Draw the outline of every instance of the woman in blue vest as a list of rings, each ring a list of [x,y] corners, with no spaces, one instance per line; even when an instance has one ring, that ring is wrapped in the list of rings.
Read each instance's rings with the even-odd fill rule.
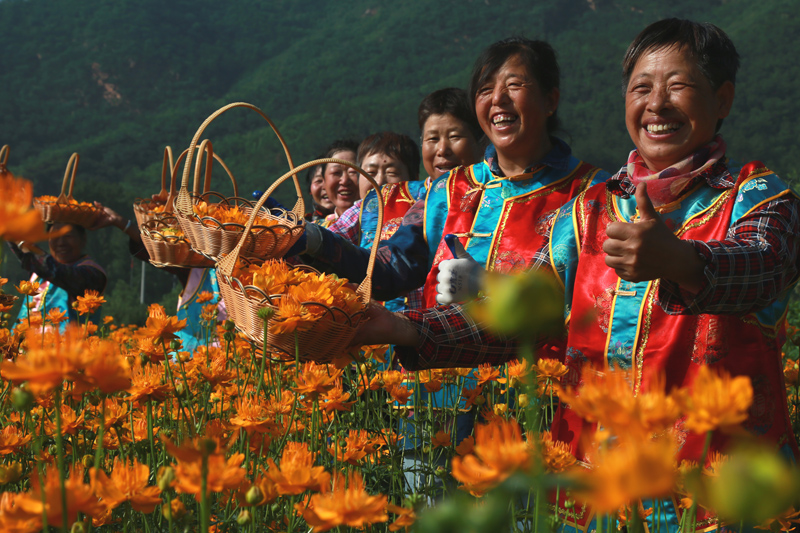
[[[81,226],[71,226],[67,233],[49,239],[50,254],[46,254],[34,246],[23,243],[15,244],[9,243],[12,250],[20,260],[23,268],[32,273],[31,281],[40,282],[39,293],[23,303],[18,318],[23,319],[34,313],[46,314],[53,309],[58,309],[67,313],[70,320],[78,320],[78,314],[71,306],[78,296],[83,296],[86,290],[93,290],[102,293],[106,287],[107,279],[105,271],[85,254],[86,239],[86,229]],[[50,231],[54,233],[62,228],[63,224],[54,224]]]

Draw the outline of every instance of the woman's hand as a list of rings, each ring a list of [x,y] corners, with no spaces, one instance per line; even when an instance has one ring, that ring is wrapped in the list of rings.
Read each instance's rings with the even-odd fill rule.
[[[126,224],[127,224],[127,220],[112,209],[104,206],[99,202],[94,201],[95,208],[100,212],[94,224],[88,229],[92,230],[96,230],[111,226],[115,226],[123,231]]]
[[[608,238],[603,245],[603,250],[607,255],[605,259],[607,266],[615,270],[618,276],[626,281],[637,282],[665,278],[676,282],[683,288],[695,293],[699,292],[703,284],[704,263],[691,244],[678,238],[661,219],[648,196],[645,183],[641,183],[636,187],[635,197],[640,217],[635,223],[615,222],[608,225],[606,232]]]
[[[392,344],[400,346],[416,346],[419,342],[418,332],[409,319],[398,313],[393,313],[374,301],[369,304],[366,313],[366,318],[359,326],[350,346],[357,346],[385,344]]]

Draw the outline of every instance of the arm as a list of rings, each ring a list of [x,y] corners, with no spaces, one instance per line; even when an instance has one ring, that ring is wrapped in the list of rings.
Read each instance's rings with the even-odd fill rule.
[[[415,370],[432,368],[475,367],[483,363],[500,364],[517,357],[517,342],[512,338],[491,333],[486,326],[478,323],[460,305],[445,306],[424,310],[409,310],[398,313],[393,313],[374,303],[369,310],[369,319],[360,326],[353,345],[389,343],[396,344],[396,352],[404,369]]]
[[[695,294],[681,289],[674,281],[662,280],[658,295],[659,304],[669,314],[745,314],[759,310],[770,305],[793,283],[798,279],[798,235],[800,231],[800,201],[794,195],[785,195],[764,204],[736,222],[729,230],[726,240],[704,242],[691,240],[683,241],[690,244],[705,263],[702,289]]]
[[[50,254],[38,255],[20,250],[18,246],[9,243],[12,250],[19,259],[23,268],[36,274],[41,278],[46,280],[63,289],[73,298],[84,294],[86,290],[93,290],[103,293],[107,280],[106,276],[101,270],[89,265],[70,265],[59,263]]]
[[[381,300],[392,299],[423,285],[428,271],[429,252],[423,230],[424,200],[418,202],[406,213],[401,226],[391,238],[381,243],[377,254],[373,276],[373,298]],[[353,282],[361,282],[365,276],[369,257],[369,250],[357,246],[338,235],[314,225],[308,225],[306,229],[307,241],[304,261],[317,269],[344,277]]]

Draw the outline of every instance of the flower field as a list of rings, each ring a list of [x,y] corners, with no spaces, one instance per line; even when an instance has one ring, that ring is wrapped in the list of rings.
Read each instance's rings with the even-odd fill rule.
[[[14,295],[27,301],[41,289],[35,283],[2,281],[4,322],[0,331],[0,427],[0,531],[314,531],[364,529],[371,531],[513,531],[610,530],[624,524],[632,531],[667,529],[670,519],[683,531],[706,530],[720,524],[755,526],[774,531],[792,529],[798,514],[793,506],[800,492],[799,473],[774,450],[759,445],[740,427],[755,406],[751,380],[702,368],[691,391],[652,384],[648,391],[634,395],[628,370],[585,370],[577,387],[560,384],[568,369],[555,360],[535,359],[529,345],[522,346],[519,359],[501,366],[402,373],[392,368],[389,347],[365,347],[327,364],[281,358],[239,336],[232,322],[218,323],[214,302],[204,310],[205,343],[189,354],[174,336],[185,324],[154,303],[144,327],[117,325],[110,316],[91,322],[105,299],[88,293],[75,302],[81,321],[67,324],[64,312],[34,313],[17,325],[8,315]],[[299,301],[340,288],[314,276],[277,280],[274,266],[249,272],[256,285],[288,284],[285,315],[278,323],[283,335],[311,329],[318,317],[299,308]],[[42,221],[30,215],[31,184],[5,175],[0,186],[0,236],[5,240],[38,240],[44,235]],[[581,442],[584,461],[578,461],[570,448],[549,432],[563,402],[590,427]],[[797,431],[798,362],[787,357],[784,370],[791,413]],[[681,437],[695,434],[706,443],[699,461],[681,460]],[[713,434],[730,435],[730,455],[708,452]],[[519,316],[522,312],[506,302],[506,308],[482,311]]]

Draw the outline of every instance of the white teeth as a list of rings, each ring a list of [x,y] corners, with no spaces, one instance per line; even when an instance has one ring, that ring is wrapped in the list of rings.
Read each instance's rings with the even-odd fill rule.
[[[512,115],[498,115],[494,117],[493,116],[492,122],[494,125],[498,125],[504,123],[510,123],[515,121],[516,117]]]
[[[672,124],[649,124],[646,126],[648,133],[663,133],[675,131],[681,127],[681,124],[676,123]]]

